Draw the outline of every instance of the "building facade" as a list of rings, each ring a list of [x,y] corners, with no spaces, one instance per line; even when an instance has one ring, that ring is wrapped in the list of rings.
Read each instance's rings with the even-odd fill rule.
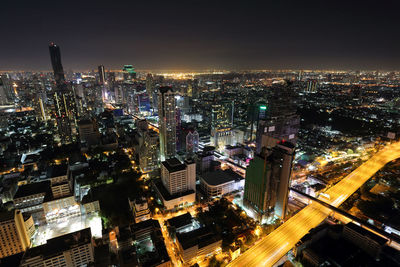
[[[246,171],[244,198],[244,205],[251,210],[255,212],[255,216],[258,220],[262,221],[274,215],[282,219],[286,216],[288,196],[289,184],[292,167],[292,163],[294,156],[294,145],[288,142],[281,142],[276,146],[260,155],[256,155],[250,163]]]
[[[0,213],[0,258],[2,258],[16,254],[24,251],[29,247],[31,243],[29,234],[26,228],[25,222],[22,215],[22,212],[18,210],[12,210],[10,211],[5,211]]]
[[[160,144],[160,148],[161,160],[163,160],[174,157],[176,154],[176,117],[175,94],[171,87],[162,87],[159,89],[158,100],[159,128]]]

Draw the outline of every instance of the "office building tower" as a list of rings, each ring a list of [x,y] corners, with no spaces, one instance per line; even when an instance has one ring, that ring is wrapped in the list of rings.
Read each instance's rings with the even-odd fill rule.
[[[132,201],[129,200],[130,207],[133,212],[133,215],[135,219],[135,223],[139,223],[143,221],[145,221],[151,219],[151,215],[146,198],[142,197]]]
[[[2,258],[16,254],[25,251],[30,245],[30,239],[21,210],[12,210],[10,211],[4,211],[0,212],[0,258]]]
[[[86,119],[83,119],[78,122],[79,134],[81,143],[85,143],[88,147],[94,146],[99,144],[100,140],[100,135],[98,127],[98,125],[95,119],[90,118]]]
[[[82,230],[57,237],[48,240],[45,244],[31,248],[25,253],[19,266],[24,267],[45,267],[49,266],[53,267],[70,266],[72,267],[87,266],[94,263],[94,250],[90,227]]]
[[[185,163],[181,163],[177,158],[171,158],[162,162],[161,167],[161,179],[164,186],[170,195],[186,192],[190,190],[195,191],[196,187],[196,165],[194,161],[185,161]]]
[[[171,210],[190,205],[195,202],[196,196],[196,165],[194,161],[190,159],[185,160],[183,163],[174,157],[166,160],[161,163],[161,179],[154,181],[155,189],[166,210]]]
[[[297,135],[300,125],[300,117],[296,114],[297,108],[293,89],[290,86],[286,85],[277,87],[271,88],[272,92],[268,99],[268,105],[266,108],[266,112],[265,119],[259,120],[256,136],[256,149],[257,153],[260,153],[263,147],[271,147],[276,144],[275,139],[289,141],[295,145],[297,141]]]
[[[1,77],[0,79],[0,105],[7,105],[9,103],[6,93],[6,89],[3,83]]]
[[[287,209],[288,193],[293,160],[294,156],[294,146],[291,142],[279,142],[275,147],[268,149],[263,149],[262,153],[257,155],[251,160],[250,164],[247,168],[246,173],[244,195],[244,205],[251,210],[255,212],[255,217],[262,222],[274,215],[282,219],[284,219],[287,213]]]
[[[54,74],[55,81],[58,88],[60,88],[65,82],[64,72],[62,64],[61,59],[60,47],[54,43],[52,41],[49,46],[50,55],[51,59],[52,66]]]
[[[136,79],[136,74],[135,70],[132,65],[124,65],[123,70],[124,81],[129,82],[130,82],[135,79]]]
[[[233,114],[234,110],[234,101],[222,101],[221,103],[212,105],[211,131],[211,144],[217,148],[218,150],[222,150],[226,145],[231,145],[232,139]]]
[[[65,83],[64,71],[62,66],[61,61],[60,47],[53,43],[50,43],[49,48],[51,61],[54,73],[54,77],[56,82],[56,89],[54,90],[53,97],[54,108],[57,126],[60,139],[61,143],[68,143],[73,141],[73,134],[74,132],[72,127],[76,124],[77,110],[75,100],[75,94],[70,85]]]
[[[310,93],[316,93],[317,91],[318,86],[318,82],[315,80],[309,80],[307,83],[307,87],[305,88],[305,92]]]
[[[76,108],[75,97],[72,90],[66,84],[63,89],[54,91],[53,98],[55,110],[55,114],[57,125],[59,135],[62,143],[68,143],[73,141],[73,131],[72,127],[76,124],[77,110]]]
[[[158,95],[158,104],[159,124],[160,146],[160,150],[161,160],[167,159],[175,156],[176,152],[176,117],[175,94],[171,87],[160,87]]]
[[[143,144],[139,151],[139,160],[141,171],[144,173],[152,171],[158,168],[159,164],[159,138],[158,134],[154,131],[150,130],[147,130],[142,133],[143,135]]]
[[[198,152],[199,146],[199,135],[197,131],[195,130],[193,131],[189,131],[189,132],[186,136],[186,152],[189,157],[193,155],[194,153]]]
[[[104,85],[106,82],[105,69],[103,65],[102,65],[98,66],[99,81],[101,85]]]
[[[146,91],[149,97],[151,105],[153,102],[153,96],[154,86],[154,82],[153,77],[151,73],[148,73],[146,77]]]
[[[37,119],[41,121],[46,121],[48,118],[47,112],[44,100],[46,97],[44,93],[38,93],[35,97],[35,108]]]
[[[267,107],[267,103],[264,101],[260,101],[254,104],[250,104],[249,108],[250,108],[248,116],[249,117],[250,125],[250,131],[249,138],[251,142],[253,139],[253,130],[255,125],[255,129],[259,129],[258,128],[260,120],[264,120],[266,119]]]
[[[12,104],[14,102],[15,96],[16,95],[10,79],[8,75],[6,74],[4,74],[0,76],[0,105]]]

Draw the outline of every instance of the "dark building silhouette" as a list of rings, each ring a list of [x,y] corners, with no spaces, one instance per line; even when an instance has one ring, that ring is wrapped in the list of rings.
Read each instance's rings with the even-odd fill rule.
[[[49,48],[52,66],[57,87],[60,88],[65,82],[64,72],[62,64],[61,59],[60,47],[54,43],[52,41],[49,45]]]

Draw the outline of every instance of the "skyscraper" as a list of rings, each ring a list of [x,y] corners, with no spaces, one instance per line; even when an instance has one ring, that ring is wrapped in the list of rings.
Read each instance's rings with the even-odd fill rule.
[[[308,93],[316,93],[317,91],[318,86],[318,82],[315,80],[310,80],[307,82],[307,86],[304,91]]]
[[[148,73],[146,77],[146,91],[148,95],[150,100],[150,101],[151,106],[153,102],[153,98],[154,82],[153,77],[151,73]]]
[[[63,68],[61,62],[60,47],[53,43],[50,43],[49,48],[51,60],[52,65],[54,73],[54,77],[56,82],[56,87],[53,91],[53,98],[54,108],[58,131],[60,137],[61,143],[68,143],[72,141],[72,123],[76,122],[77,111],[75,101],[75,97],[74,93],[69,84],[66,84],[64,74]]]
[[[106,81],[105,73],[105,69],[103,65],[99,65],[101,66],[98,66],[99,80],[101,85],[104,85]]]
[[[171,87],[160,87],[158,95],[158,105],[160,140],[160,148],[161,160],[167,159],[175,156],[176,152],[176,115],[175,98],[175,94]]]
[[[191,156],[198,151],[199,147],[199,135],[197,131],[195,130],[193,131],[189,131],[189,132],[186,136],[186,152],[188,157],[192,157]]]
[[[217,148],[223,148],[227,145],[230,145],[232,140],[233,112],[234,110],[234,103],[231,101],[223,101],[220,103],[212,105],[211,131],[211,143]]]
[[[49,44],[49,48],[52,66],[57,87],[60,88],[61,85],[64,84],[65,80],[63,66],[62,67],[60,48],[59,46],[52,42]]]
[[[134,79],[136,79],[136,74],[135,70],[132,65],[124,65],[123,70],[124,79],[126,82],[130,82]]]
[[[244,198],[244,205],[248,208],[256,213],[256,217],[260,222],[274,215],[282,219],[286,216],[287,212],[288,191],[290,178],[292,167],[292,163],[294,156],[294,145],[291,143],[282,141],[272,148],[263,150],[261,154],[256,155],[251,161],[246,171]]]
[[[256,137],[257,153],[260,153],[263,147],[271,147],[276,144],[275,139],[282,140],[287,140],[294,144],[297,142],[297,135],[300,125],[300,118],[296,113],[297,109],[295,101],[294,90],[288,85],[284,85],[271,88],[272,93],[268,98],[268,106],[265,107],[265,119],[261,119],[258,124],[257,129]]]
[[[15,93],[11,84],[9,76],[6,74],[4,74],[0,76],[0,105],[4,105],[13,103],[15,97]]]
[[[142,132],[143,136],[143,144],[139,151],[139,161],[141,169],[143,173],[151,171],[155,169],[159,166],[159,137],[157,133],[151,130],[147,130]]]

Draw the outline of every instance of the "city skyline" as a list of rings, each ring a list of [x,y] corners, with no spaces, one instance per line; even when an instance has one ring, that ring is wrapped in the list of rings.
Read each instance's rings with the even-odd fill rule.
[[[59,44],[63,51],[64,70],[91,70],[102,64],[108,69],[119,69],[126,64],[132,64],[139,70],[192,70],[215,69],[240,70],[249,69],[337,69],[396,70],[400,69],[400,54],[397,48],[400,44],[400,39],[395,33],[400,21],[395,12],[398,8],[398,2],[388,1],[379,5],[375,1],[352,2],[336,2],[330,6],[313,1],[304,3],[284,3],[258,2],[248,3],[220,1],[216,4],[206,1],[190,3],[172,2],[110,4],[105,2],[59,3],[56,7],[49,2],[29,3],[21,7],[10,1],[4,1],[2,8],[6,11],[0,20],[0,25],[5,25],[2,35],[8,37],[8,41],[0,43],[0,71],[13,70],[40,71],[52,69],[46,58],[47,46],[51,41]]]

